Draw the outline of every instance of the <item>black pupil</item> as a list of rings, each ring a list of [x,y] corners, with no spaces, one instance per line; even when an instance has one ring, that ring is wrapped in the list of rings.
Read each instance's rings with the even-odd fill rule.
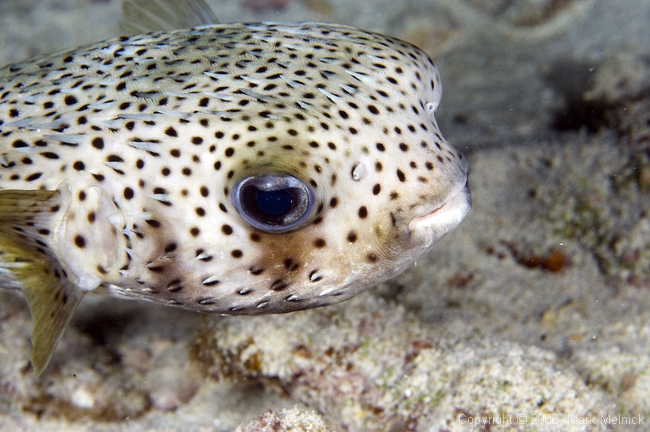
[[[255,201],[260,211],[269,216],[278,216],[284,214],[289,210],[293,200],[292,195],[286,190],[265,191],[261,190],[257,190],[255,197]]]

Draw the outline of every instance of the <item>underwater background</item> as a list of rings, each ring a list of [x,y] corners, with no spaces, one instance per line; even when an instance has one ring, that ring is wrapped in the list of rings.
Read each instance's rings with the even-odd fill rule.
[[[443,135],[470,160],[473,210],[463,223],[411,269],[389,282],[339,305],[284,315],[227,318],[190,313],[152,304],[87,295],[58,347],[48,371],[34,379],[29,364],[31,317],[20,292],[0,291],[0,430],[163,431],[298,430],[374,431],[555,430],[648,430],[650,422],[650,63],[650,3],[645,0],[303,0],[208,0],[222,23],[241,21],[328,21],[400,37],[425,49],[440,69],[445,93],[437,115]],[[117,36],[120,0],[0,0],[0,65]]]

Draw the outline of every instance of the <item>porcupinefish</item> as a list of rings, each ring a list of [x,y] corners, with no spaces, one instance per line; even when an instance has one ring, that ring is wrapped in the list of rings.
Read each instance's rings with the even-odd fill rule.
[[[388,36],[335,24],[274,22],[215,24],[213,18],[201,13],[189,15],[187,29],[126,36],[13,64],[0,69],[0,286],[22,289],[34,320],[31,360],[36,375],[42,373],[83,295],[91,291],[158,302],[195,311],[233,315],[280,313],[338,303],[403,271],[462,221],[471,208],[467,161],[442,138],[434,116],[443,92],[439,72],[425,52],[408,43]],[[194,10],[206,11],[206,4],[197,1],[168,3],[167,17],[184,16],[172,9],[198,5]],[[150,9],[147,20],[160,23],[169,21]],[[142,1],[129,0],[125,6],[141,6]]]

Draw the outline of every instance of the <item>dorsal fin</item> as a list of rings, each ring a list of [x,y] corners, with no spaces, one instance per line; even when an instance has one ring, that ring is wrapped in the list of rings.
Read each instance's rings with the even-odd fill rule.
[[[159,30],[167,31],[213,24],[217,24],[218,20],[205,0],[123,0],[122,15],[119,26],[121,35],[128,36]]]
[[[59,191],[27,190],[1,190],[0,195],[0,267],[12,275],[21,287],[24,296],[28,303],[34,322],[32,333],[32,351],[30,356],[35,376],[40,375],[46,368],[57,344],[62,336],[85,292],[69,282],[56,258],[47,249],[46,241],[47,237],[39,233],[51,228],[53,209],[60,204],[60,195]]]

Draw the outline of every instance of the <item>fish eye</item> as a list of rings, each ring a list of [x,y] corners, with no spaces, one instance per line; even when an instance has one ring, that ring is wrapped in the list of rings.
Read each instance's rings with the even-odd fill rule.
[[[280,233],[298,229],[308,217],[313,207],[314,200],[312,192],[306,185],[295,177],[284,175],[267,175],[258,177],[248,177],[238,181],[234,187],[232,196],[236,208],[241,216],[247,223],[256,228],[271,233]]]

